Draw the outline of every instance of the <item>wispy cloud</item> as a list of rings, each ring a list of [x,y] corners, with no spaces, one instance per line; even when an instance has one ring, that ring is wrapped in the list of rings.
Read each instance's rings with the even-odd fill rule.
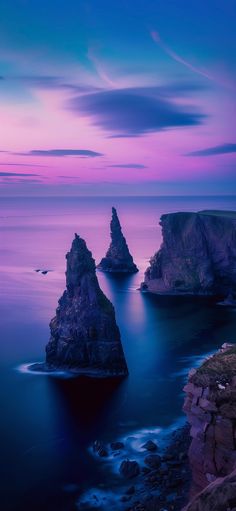
[[[37,167],[48,168],[48,166],[46,165],[36,164],[20,163],[12,163],[4,162],[0,162],[0,166],[8,166],[25,167]]]
[[[85,149],[54,149],[42,150],[36,149],[38,150],[31,150],[27,152],[21,153],[12,153],[10,154],[15,154],[27,156],[32,156],[53,157],[65,157],[74,156],[91,158],[104,156],[104,154],[99,152],[94,151]]]
[[[79,116],[90,117],[93,124],[102,128],[114,137],[136,137],[144,134],[173,128],[198,125],[202,123],[205,116],[200,113],[193,107],[177,104],[169,98],[165,97],[163,91],[160,93],[158,87],[135,87],[113,90],[109,90],[72,98],[67,102],[67,106],[74,114]]]
[[[90,47],[87,52],[87,56],[89,60],[93,65],[98,75],[102,82],[106,84],[109,87],[114,88],[117,86],[114,82],[108,75],[104,69],[104,68],[101,62],[98,58],[96,54],[96,52],[97,48],[93,47]]]
[[[128,164],[118,164],[108,165],[107,168],[121,168],[140,169],[144,169],[148,167],[142,164],[130,163],[126,163]]]
[[[7,177],[14,176],[12,177],[16,176],[19,177],[19,176],[23,177],[34,176],[39,176],[39,174],[27,173],[29,174],[20,173],[4,172],[0,172],[0,177]]]
[[[219,155],[223,154],[236,153],[236,143],[226,143],[224,144],[215,146],[191,152],[186,154],[186,156],[204,156]]]
[[[69,83],[64,77],[45,75],[19,75],[11,76],[5,75],[7,76],[1,76],[0,78],[6,82],[17,84],[21,84],[33,89],[62,90],[67,91],[71,93],[82,94],[98,90],[100,89],[89,84]]]
[[[150,31],[150,35],[154,42],[161,47],[164,52],[171,58],[177,62],[183,65],[193,72],[203,76],[209,80],[213,80],[213,77],[206,71],[193,65],[191,63],[175,52],[167,45],[165,43],[161,38],[158,32],[154,30]]]

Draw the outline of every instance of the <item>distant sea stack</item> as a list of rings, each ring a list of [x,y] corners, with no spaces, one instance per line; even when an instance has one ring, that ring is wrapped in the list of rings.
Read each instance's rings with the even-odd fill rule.
[[[183,295],[187,294],[200,295],[234,295],[236,288],[236,212],[220,211],[202,211],[197,213],[186,212],[174,213],[162,215],[160,223],[162,230],[163,241],[160,250],[150,259],[150,265],[145,273],[145,279],[141,286],[141,290],[159,294],[172,294]]]
[[[46,348],[46,359],[45,370],[69,370],[93,377],[124,376],[128,374],[127,366],[121,342],[119,329],[116,322],[114,307],[101,290],[95,272],[95,262],[83,239],[76,234],[72,244],[71,250],[67,254],[66,289],[59,301],[55,316],[50,323],[51,336]]]
[[[138,268],[135,264],[131,255],[121,228],[120,222],[116,210],[113,206],[112,211],[112,219],[110,224],[111,234],[111,243],[105,257],[101,261],[97,267],[100,271],[101,270],[105,272],[116,273],[133,273],[138,272]]]
[[[189,374],[188,383],[184,386],[185,396],[184,410],[191,426],[190,433],[192,440],[189,451],[189,460],[192,471],[193,483],[192,494],[202,490],[211,483],[215,481],[214,485],[197,499],[202,505],[198,507],[193,504],[186,508],[190,510],[227,510],[232,497],[232,490],[234,490],[234,507],[236,503],[236,476],[235,471],[233,479],[228,478],[224,480],[218,479],[229,475],[236,467],[236,345],[225,343],[215,355],[205,360],[203,364],[196,370],[192,369]],[[229,492],[227,506],[223,498],[228,496],[225,490],[229,481],[234,483],[231,489],[231,499]],[[215,500],[220,497],[220,491],[222,491],[221,500]],[[208,506],[203,506],[208,500]],[[209,497],[212,491],[212,499]],[[218,487],[219,483],[223,485]]]

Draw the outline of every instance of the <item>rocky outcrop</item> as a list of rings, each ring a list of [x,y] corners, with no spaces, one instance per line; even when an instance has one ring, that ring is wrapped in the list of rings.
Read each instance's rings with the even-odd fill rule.
[[[236,469],[231,474],[223,478],[219,478],[215,481],[211,483],[208,487],[199,494],[182,510],[185,511],[236,511]]]
[[[220,211],[203,211],[196,213],[174,213],[162,215],[160,222],[162,229],[163,242],[160,249],[150,260],[150,265],[145,274],[145,280],[141,287],[142,290],[160,294],[185,294],[208,295],[219,295],[226,296],[236,290],[236,213]]]
[[[219,352],[205,361],[199,369],[190,371],[188,382],[184,389],[186,395],[184,405],[184,409],[191,427],[190,433],[192,440],[189,451],[189,459],[192,471],[193,485],[193,494],[201,490],[219,477],[223,477],[231,473],[236,466],[236,345],[224,344]]]
[[[113,206],[112,211],[112,219],[110,224],[111,234],[111,243],[105,257],[101,261],[97,267],[98,269],[106,272],[117,273],[134,273],[138,271],[138,269],[134,262],[127,245],[126,240],[122,232],[120,222],[116,210]]]
[[[91,253],[87,248],[85,241],[76,234],[72,244],[71,250],[67,254],[66,289],[59,301],[55,316],[50,323],[51,336],[46,348],[46,370],[66,369],[91,376],[99,377],[114,376],[125,376],[128,372],[127,367],[121,343],[119,330],[115,318],[114,307],[101,290],[95,272],[95,263]]]

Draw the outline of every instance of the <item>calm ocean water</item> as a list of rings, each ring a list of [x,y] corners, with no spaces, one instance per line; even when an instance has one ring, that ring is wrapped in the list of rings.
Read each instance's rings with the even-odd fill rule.
[[[147,198],[6,198],[1,200],[0,226],[1,238],[1,297],[0,393],[1,419],[0,425],[1,453],[1,508],[5,511],[75,511],[77,498],[87,488],[104,482],[104,475],[88,449],[92,441],[98,438],[108,441],[153,428],[168,428],[182,416],[182,389],[187,369],[203,355],[219,347],[223,342],[236,340],[236,309],[224,309],[205,299],[169,299],[140,294],[138,288],[151,255],[160,247],[161,235],[158,223],[161,214],[174,211],[195,211],[203,209],[236,209],[236,197],[177,198],[173,197]],[[69,249],[75,232],[84,237],[98,263],[109,244],[109,224],[112,205],[116,206],[130,249],[141,272],[131,277],[117,278],[98,273],[101,287],[114,304],[130,373],[129,377],[119,385],[99,383],[85,380],[57,380],[44,376],[28,374],[16,369],[23,364],[42,360],[49,333],[48,323],[54,314],[58,299],[65,287],[65,254]],[[35,272],[37,268],[53,270],[45,276]]]

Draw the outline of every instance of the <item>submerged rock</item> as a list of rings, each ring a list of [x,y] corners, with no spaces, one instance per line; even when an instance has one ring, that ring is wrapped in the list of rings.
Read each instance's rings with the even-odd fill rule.
[[[114,451],[118,451],[124,448],[124,443],[119,441],[115,441],[117,442],[112,442],[110,445],[111,449]]]
[[[236,290],[236,213],[221,211],[203,211],[196,213],[174,213],[162,215],[161,221],[163,241],[160,250],[151,258],[149,267],[145,273],[145,280],[141,287],[143,291],[161,294],[169,294],[218,295],[226,296]]]
[[[236,435],[236,346],[225,343],[216,354],[208,359],[195,371],[190,374],[188,382],[184,389],[186,395],[184,409],[191,427],[190,433],[192,440],[189,451],[189,459],[192,471],[193,483],[192,493],[202,490],[210,483],[220,477],[228,475],[236,466],[236,445],[235,441]]]
[[[125,273],[134,273],[138,271],[138,269],[134,262],[127,245],[126,240],[122,232],[120,222],[116,210],[113,206],[112,211],[112,219],[110,224],[111,234],[111,243],[105,257],[101,261],[97,267],[99,269],[106,272]]]
[[[67,254],[66,289],[59,301],[55,317],[50,321],[51,336],[46,348],[46,360],[45,369],[52,370],[64,369],[95,377],[120,376],[125,376],[128,372],[120,338],[119,328],[116,323],[114,307],[101,290],[95,272],[95,263],[91,253],[87,248],[85,241],[76,234],[72,244],[71,250]]]

